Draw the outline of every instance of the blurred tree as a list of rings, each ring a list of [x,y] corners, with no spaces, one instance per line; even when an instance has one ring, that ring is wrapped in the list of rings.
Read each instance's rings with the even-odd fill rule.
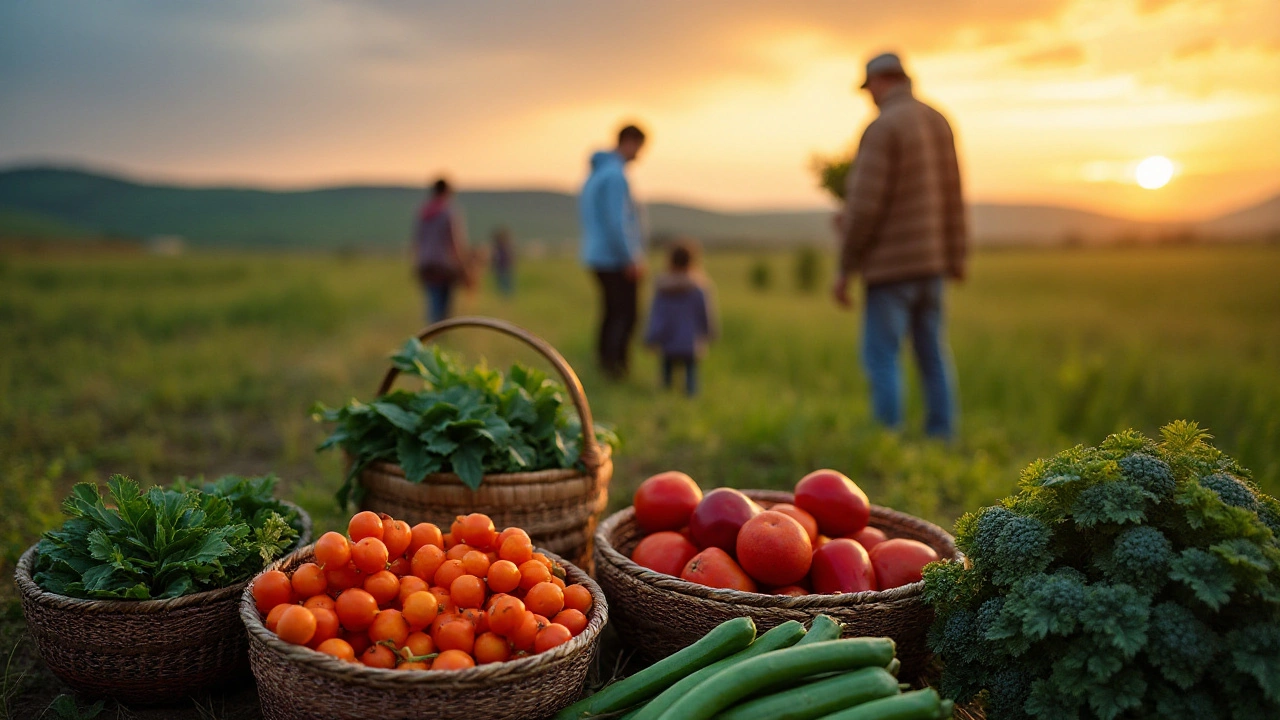
[[[803,293],[813,292],[818,287],[822,270],[822,256],[816,248],[809,246],[804,246],[796,250],[794,258],[794,267],[796,286],[799,291]]]
[[[751,288],[759,292],[763,292],[768,290],[772,283],[772,274],[770,265],[767,259],[762,257],[756,259],[751,265],[749,271],[749,284]]]

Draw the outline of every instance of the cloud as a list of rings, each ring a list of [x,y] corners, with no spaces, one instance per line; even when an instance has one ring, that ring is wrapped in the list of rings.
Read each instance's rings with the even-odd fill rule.
[[[1035,51],[1018,56],[1015,61],[1018,65],[1028,68],[1061,67],[1074,67],[1084,64],[1086,55],[1083,47],[1077,43],[1071,43]]]

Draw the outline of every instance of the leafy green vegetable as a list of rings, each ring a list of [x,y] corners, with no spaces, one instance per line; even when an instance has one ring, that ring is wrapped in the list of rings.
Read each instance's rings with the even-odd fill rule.
[[[367,404],[355,400],[334,410],[318,404],[313,411],[316,420],[338,424],[319,449],[342,447],[355,459],[337,497],[344,505],[359,489],[355,479],[372,462],[383,461],[399,463],[410,482],[420,482],[430,473],[453,472],[471,489],[479,488],[484,474],[575,467],[580,451],[581,425],[564,388],[541,372],[516,363],[506,374],[482,366],[466,368],[436,347],[426,348],[415,337],[390,359],[400,372],[423,380],[424,388],[415,392],[395,390]],[[611,431],[597,427],[598,442],[614,445],[618,441]]]
[[[960,703],[981,695],[990,719],[1158,717],[1235,718],[1280,717],[1280,542],[1277,538],[1280,503],[1254,488],[1247,471],[1207,443],[1209,436],[1191,422],[1176,422],[1164,427],[1158,443],[1132,430],[1110,436],[1097,448],[1077,447],[1026,468],[1017,494],[956,521],[957,544],[972,564],[935,563],[925,568],[925,597],[937,612],[929,643],[945,662],[941,692]]]
[[[73,597],[95,599],[165,599],[225,587],[244,581],[295,544],[301,525],[296,511],[272,497],[277,480],[271,476],[255,478],[228,476],[198,488],[181,479],[170,489],[153,487],[144,494],[136,482],[119,474],[108,480],[110,507],[94,483],[78,483],[63,504],[63,512],[69,516],[60,529],[47,532],[39,543],[34,581],[46,591]]]

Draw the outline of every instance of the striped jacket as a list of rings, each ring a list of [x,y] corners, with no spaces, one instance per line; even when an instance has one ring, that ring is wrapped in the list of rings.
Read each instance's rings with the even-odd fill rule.
[[[940,275],[963,277],[967,250],[967,232],[957,158],[952,131],[944,116],[912,95],[910,83],[904,83],[882,98],[880,116],[865,129],[854,164],[848,175],[841,227],[843,238],[840,267],[848,274],[861,274],[868,285]]]

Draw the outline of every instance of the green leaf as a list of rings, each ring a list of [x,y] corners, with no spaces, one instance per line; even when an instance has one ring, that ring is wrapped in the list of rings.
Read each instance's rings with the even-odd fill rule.
[[[393,404],[385,402],[375,402],[372,406],[376,412],[397,427],[408,432],[416,432],[419,421],[418,416]]]
[[[1228,567],[1214,555],[1198,548],[1188,548],[1170,563],[1170,578],[1188,586],[1199,600],[1215,610],[1228,602],[1235,587],[1235,581]]]
[[[469,443],[459,447],[451,457],[453,469],[465,485],[473,490],[478,489],[482,482],[484,472],[481,461],[484,451],[482,447],[475,443]]]
[[[400,465],[404,471],[406,479],[411,482],[418,483],[422,482],[428,473],[432,472],[439,464],[433,456],[433,450],[428,446],[424,446],[420,440],[413,436],[401,435],[397,441],[397,457]]]

